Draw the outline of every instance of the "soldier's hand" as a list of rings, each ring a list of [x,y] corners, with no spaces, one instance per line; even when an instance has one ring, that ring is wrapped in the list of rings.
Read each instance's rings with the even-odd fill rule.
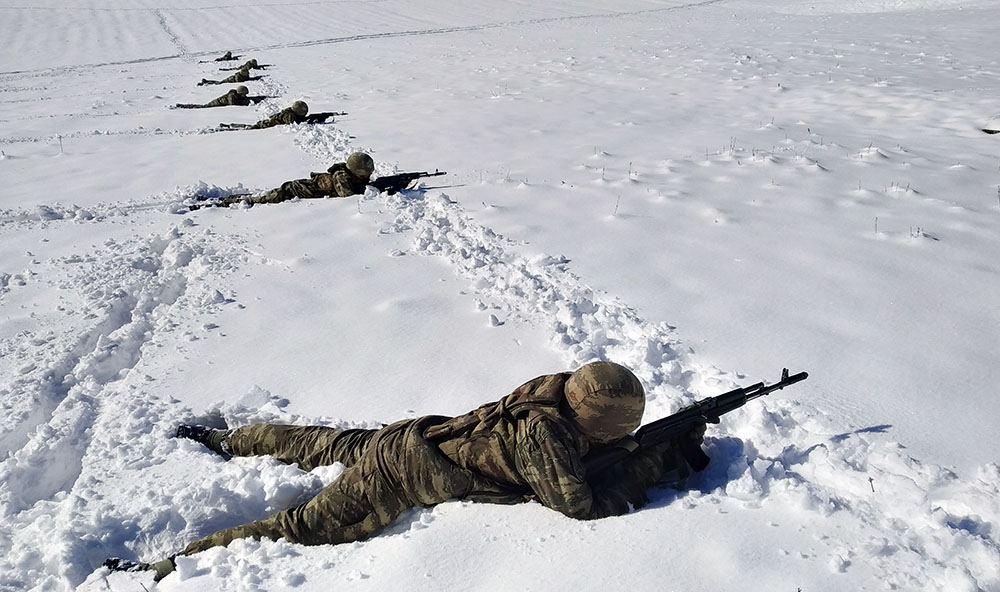
[[[689,467],[695,471],[700,471],[705,469],[709,463],[710,459],[702,448],[706,426],[705,422],[692,426],[688,433],[676,440],[677,448],[681,455],[686,461]]]
[[[691,429],[687,435],[687,438],[694,441],[700,445],[704,440],[704,436],[706,432],[707,426],[704,422],[696,425]]]

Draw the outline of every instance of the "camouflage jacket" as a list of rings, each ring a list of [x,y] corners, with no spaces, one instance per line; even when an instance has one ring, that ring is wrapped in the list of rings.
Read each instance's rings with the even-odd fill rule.
[[[225,94],[213,100],[205,105],[207,107],[230,106],[248,106],[251,102],[246,96],[242,95],[234,89],[229,91]]]
[[[347,170],[345,163],[337,163],[330,167],[326,173],[311,173],[311,178],[288,181],[282,184],[279,188],[271,190],[262,195],[256,196],[245,200],[255,204],[270,204],[279,203],[297,198],[302,199],[314,199],[330,197],[346,197],[363,193],[367,183]]]
[[[587,475],[582,460],[590,448],[588,441],[562,412],[564,385],[570,374],[564,373],[538,377],[520,386],[511,394],[498,401],[430,428],[424,434],[425,438],[438,444],[439,449],[454,462],[474,474],[475,482],[467,499],[500,503],[514,503],[534,498],[546,506],[573,518],[590,519],[622,514],[648,503],[644,492],[661,480],[666,472],[667,448],[644,451],[599,475]]]
[[[297,114],[289,107],[276,114],[264,120],[259,121],[251,127],[254,129],[263,129],[278,126],[304,122],[305,118]]]
[[[367,183],[364,179],[360,179],[348,170],[345,163],[336,163],[330,167],[326,173],[312,173],[312,180],[317,189],[326,195],[333,197],[347,197],[364,193]]]
[[[220,81],[220,83],[232,83],[245,82],[250,80],[251,78],[249,71],[245,69],[242,69],[237,71],[232,75]]]

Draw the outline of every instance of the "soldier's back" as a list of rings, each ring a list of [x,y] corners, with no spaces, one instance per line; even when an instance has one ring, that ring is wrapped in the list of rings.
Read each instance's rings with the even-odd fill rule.
[[[530,445],[531,435],[539,424],[552,424],[556,426],[555,433],[573,434],[574,430],[565,425],[570,421],[559,412],[563,387],[569,374],[565,373],[538,377],[518,387],[514,392],[500,400],[486,405],[428,430],[426,436],[437,443],[442,452],[458,465],[502,486],[519,487],[527,485],[517,459],[519,450]],[[586,445],[572,437],[567,446],[576,449]]]

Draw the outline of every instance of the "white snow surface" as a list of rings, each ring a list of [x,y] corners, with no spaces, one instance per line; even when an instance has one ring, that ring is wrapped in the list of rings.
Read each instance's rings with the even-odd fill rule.
[[[1000,591],[1000,441],[995,437],[1000,377],[1000,139],[978,131],[997,116],[997,3],[956,0],[709,0],[704,2],[567,0],[546,3],[419,0],[235,3],[200,0],[42,1],[0,7],[0,343],[0,590],[410,590],[877,590]],[[260,518],[302,501],[339,476],[339,465],[306,473],[268,458],[220,459],[196,444],[169,437],[180,421],[235,426],[261,421],[369,427],[404,417],[462,413],[540,374],[570,369],[597,358],[633,367],[648,391],[647,421],[737,385],[776,379],[782,366],[811,372],[809,380],[729,414],[706,437],[713,464],[682,491],[656,489],[650,506],[621,517],[578,523],[534,503],[508,507],[457,501],[408,513],[382,535],[351,545],[305,547],[281,541],[242,541],[178,561],[178,571],[154,586],[150,574],[110,574],[99,565],[108,555],[155,561],[216,530]],[[400,170],[448,170],[418,192],[185,213],[184,200],[268,188],[330,165],[358,148],[372,152],[380,175]],[[173,111],[172,103],[210,100],[227,89],[194,84],[220,74],[209,60],[227,49],[275,66],[250,91],[275,97],[254,108]],[[317,111],[348,111],[335,124],[211,134],[218,121],[254,121],[298,99]]]

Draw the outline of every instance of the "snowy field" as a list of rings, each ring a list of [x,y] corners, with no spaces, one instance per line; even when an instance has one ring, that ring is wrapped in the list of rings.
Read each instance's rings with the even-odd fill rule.
[[[1000,112],[1000,7],[992,0],[471,1],[391,0],[222,4],[214,0],[41,0],[0,6],[0,460],[0,590],[154,590],[150,574],[110,574],[99,565],[109,555],[156,561],[204,535],[296,504],[339,476],[339,466],[306,473],[264,457],[222,461],[197,445],[168,437],[177,423],[194,420],[234,426],[263,420],[362,427],[425,414],[457,414],[504,395],[529,378],[603,357],[633,367],[649,393],[646,421],[739,384],[776,380],[782,367],[810,372],[810,380],[732,413],[707,433],[713,464],[684,491],[658,490],[651,506],[622,517],[578,523],[534,503],[511,507],[455,502],[407,514],[385,533],[361,544],[313,547],[245,540],[186,559],[155,590],[634,590],[839,592],[846,590],[1000,591],[1000,240],[1000,138],[978,131]],[[445,169],[423,192],[182,213],[187,197],[270,188],[328,166],[357,148],[372,152],[379,172]],[[169,104],[211,100],[229,87],[195,87],[197,80],[222,76],[208,60],[228,50],[274,65],[250,92],[277,97],[256,106],[182,112]],[[299,99],[316,111],[348,111],[335,124],[211,134],[219,121],[253,122]]]

